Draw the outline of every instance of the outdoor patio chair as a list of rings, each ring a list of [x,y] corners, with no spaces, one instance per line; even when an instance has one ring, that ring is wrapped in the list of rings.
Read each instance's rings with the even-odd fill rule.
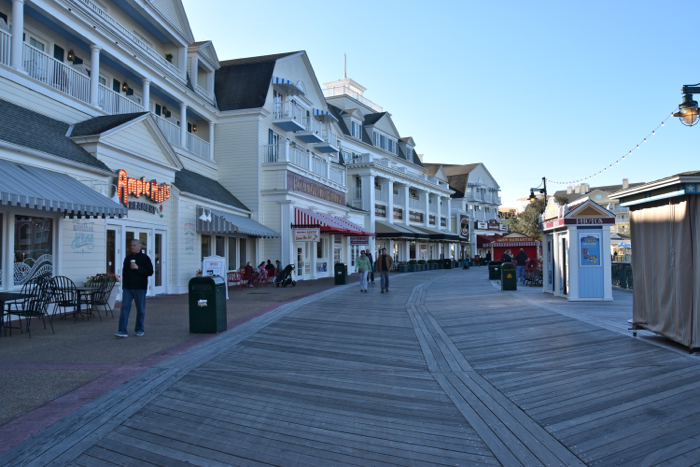
[[[240,290],[242,287],[242,282],[240,274],[238,271],[227,272],[227,278],[228,286],[231,287],[238,287]]]
[[[30,327],[32,318],[37,317],[41,317],[45,330],[46,326],[45,318],[48,314],[47,311],[51,296],[48,292],[48,280],[40,279],[27,282],[22,288],[21,293],[31,294],[30,297],[21,301],[16,301],[7,304],[5,334],[9,328],[11,336],[13,327],[9,325],[12,316],[18,316],[18,328],[22,333],[22,318],[26,319],[26,328],[29,336],[31,339],[31,332]],[[52,333],[55,333],[52,323],[52,317],[48,316]]]
[[[116,282],[108,278],[103,278],[94,281],[93,285],[99,287],[97,291],[92,294],[90,302],[91,308],[96,310],[99,318],[102,320],[99,310],[96,306],[103,306],[106,314],[108,310],[114,319],[113,310],[109,302],[109,299],[112,291],[116,284]]]
[[[75,320],[77,323],[78,307],[78,294],[75,283],[70,278],[63,276],[55,276],[49,280],[48,290],[51,296],[49,303],[54,304],[53,315],[55,315],[58,309],[63,309],[65,314],[65,308],[72,308]]]

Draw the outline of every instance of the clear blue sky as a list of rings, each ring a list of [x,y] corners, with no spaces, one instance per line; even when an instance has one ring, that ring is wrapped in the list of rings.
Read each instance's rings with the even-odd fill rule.
[[[413,136],[426,161],[458,164],[483,162],[501,186],[504,206],[539,184],[542,177],[559,181],[575,180],[598,172],[624,155],[673,112],[681,101],[680,86],[700,82],[698,27],[700,2],[694,1],[515,1],[376,1],[366,2],[183,0],[196,40],[213,40],[220,60],[299,50],[307,51],[320,83],[343,78],[343,53],[348,55],[348,76],[367,88],[366,96],[390,112],[402,136]],[[651,181],[688,170],[700,170],[700,125],[688,129],[673,117],[642,148],[589,182],[591,186],[619,184],[624,176],[632,182]],[[549,184],[549,193],[563,187]]]

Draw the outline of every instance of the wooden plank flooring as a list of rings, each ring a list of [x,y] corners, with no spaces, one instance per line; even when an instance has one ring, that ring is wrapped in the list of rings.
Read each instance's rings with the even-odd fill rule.
[[[631,314],[629,295],[622,295],[617,303],[575,304],[529,289],[506,293],[494,288],[484,268],[392,276],[391,292],[359,294],[357,286],[341,287],[282,307],[145,373],[1,456],[1,465],[321,466],[610,465],[698,465],[700,457],[700,360],[667,347],[625,334],[625,313]]]

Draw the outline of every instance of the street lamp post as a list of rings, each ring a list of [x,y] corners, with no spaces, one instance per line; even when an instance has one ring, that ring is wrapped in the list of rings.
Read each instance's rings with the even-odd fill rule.
[[[536,187],[538,188],[531,188],[529,199],[530,203],[533,204],[537,201],[537,196],[536,198],[535,192],[543,193],[545,202],[545,208],[542,209],[543,213],[546,207],[547,197],[546,181],[546,177],[542,177],[542,188]]]
[[[672,114],[674,117],[678,117],[683,124],[687,126],[692,126],[696,124],[700,116],[700,110],[697,102],[693,100],[693,94],[700,93],[700,83],[693,85],[682,85],[683,101],[679,106],[679,111]]]

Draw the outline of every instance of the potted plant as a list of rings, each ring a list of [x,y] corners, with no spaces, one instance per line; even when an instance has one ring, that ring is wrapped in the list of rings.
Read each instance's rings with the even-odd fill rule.
[[[168,53],[164,55],[166,56],[165,57],[168,62],[172,63],[173,55],[172,53]]]
[[[407,272],[409,271],[408,266],[408,264],[404,262],[402,262],[398,264],[398,272]]]
[[[197,269],[196,272],[196,277],[202,277],[202,271],[201,269]]]
[[[417,262],[415,259],[408,261],[408,268],[409,272],[413,272],[417,271]]]
[[[426,261],[421,259],[422,260],[418,260],[419,269],[418,270],[422,271],[426,270]]]

